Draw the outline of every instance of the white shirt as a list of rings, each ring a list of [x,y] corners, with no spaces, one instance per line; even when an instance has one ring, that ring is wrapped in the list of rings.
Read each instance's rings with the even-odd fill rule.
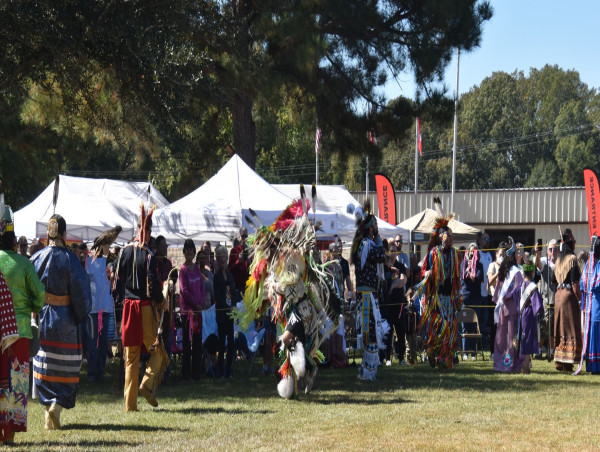
[[[488,283],[488,277],[487,273],[489,266],[493,261],[491,253],[487,251],[479,251],[479,262],[483,265],[484,280],[481,286],[481,297],[488,297],[487,287]]]

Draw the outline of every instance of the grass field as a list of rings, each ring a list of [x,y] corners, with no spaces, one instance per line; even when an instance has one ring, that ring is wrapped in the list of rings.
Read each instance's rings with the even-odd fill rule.
[[[159,407],[153,410],[140,396],[138,413],[123,413],[122,388],[116,383],[117,363],[110,365],[111,379],[103,384],[86,384],[84,372],[75,409],[62,411],[63,430],[44,431],[44,411],[37,401],[30,401],[28,434],[18,434],[12,450],[129,450],[152,451],[233,450],[416,450],[437,451],[460,450],[553,450],[600,450],[600,377],[585,374],[575,377],[554,370],[553,363],[534,361],[531,375],[506,375],[493,372],[491,360],[459,362],[453,371],[439,371],[424,364],[408,367],[380,367],[376,383],[356,380],[357,368],[321,369],[312,392],[296,401],[285,401],[277,395],[275,378],[259,375],[260,365],[248,376],[249,364],[246,360],[235,364],[233,380],[176,381],[159,389]]]

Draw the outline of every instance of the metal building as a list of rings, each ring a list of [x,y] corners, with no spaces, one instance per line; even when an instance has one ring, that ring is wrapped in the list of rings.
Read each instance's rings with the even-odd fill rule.
[[[454,209],[457,219],[490,234],[494,246],[510,234],[515,240],[529,246],[533,246],[538,238],[545,244],[552,238],[559,239],[559,225],[561,229],[571,228],[577,241],[577,251],[589,248],[590,242],[585,191],[585,187],[561,187],[559,188],[546,188],[456,191],[454,198]],[[423,191],[416,195],[412,192],[396,192],[398,223],[428,207],[433,208],[433,197],[439,197],[442,201],[442,205],[447,211],[451,207],[451,192]],[[375,192],[370,192],[369,196],[372,208],[377,214],[377,197]],[[353,195],[362,203],[365,198],[365,193],[354,192]]]

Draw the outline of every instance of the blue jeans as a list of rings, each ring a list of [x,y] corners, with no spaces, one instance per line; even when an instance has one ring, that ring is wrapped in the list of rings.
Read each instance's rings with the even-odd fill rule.
[[[106,362],[108,354],[108,334],[110,318],[110,313],[103,312],[102,317],[102,322],[103,326],[98,339],[98,313],[90,314],[86,319],[83,329],[83,343],[84,353],[87,359],[88,365],[88,370],[87,372],[88,378],[100,379],[104,378]]]

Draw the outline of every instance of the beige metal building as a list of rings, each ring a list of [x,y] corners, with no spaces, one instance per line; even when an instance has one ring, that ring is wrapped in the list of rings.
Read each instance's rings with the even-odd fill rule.
[[[490,234],[494,247],[509,234],[517,241],[532,247],[539,238],[545,244],[552,238],[559,239],[559,227],[571,229],[577,241],[577,250],[588,249],[590,242],[585,191],[585,187],[562,187],[556,188],[512,189],[472,191],[456,191],[454,198],[454,209],[457,219]],[[433,197],[439,197],[442,201],[442,206],[449,211],[451,203],[451,192],[423,191],[416,195],[412,192],[396,192],[398,223],[428,207],[433,208]],[[375,213],[377,213],[377,197],[375,192],[370,192],[369,197]],[[362,203],[365,197],[365,193],[354,192],[353,195]]]

